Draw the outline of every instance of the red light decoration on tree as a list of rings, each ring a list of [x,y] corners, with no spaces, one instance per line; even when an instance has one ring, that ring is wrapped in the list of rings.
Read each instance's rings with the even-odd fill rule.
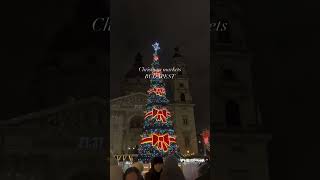
[[[152,118],[156,118],[157,121],[162,121],[162,123],[166,123],[168,118],[171,117],[171,113],[165,108],[160,109],[154,108],[153,107],[152,111],[150,111],[145,114],[145,118],[143,119],[146,119],[151,116]]]
[[[154,146],[157,147],[158,150],[163,150],[161,151],[167,152],[168,150],[168,145],[169,147],[171,143],[176,143],[176,138],[171,136],[168,134],[161,135],[159,134],[152,134],[152,135],[146,138],[143,138],[140,143],[140,144],[151,143],[153,147]]]
[[[166,91],[165,88],[161,87],[160,88],[156,87],[157,88],[151,88],[148,90],[148,94],[154,93],[159,96],[163,96],[166,95]]]

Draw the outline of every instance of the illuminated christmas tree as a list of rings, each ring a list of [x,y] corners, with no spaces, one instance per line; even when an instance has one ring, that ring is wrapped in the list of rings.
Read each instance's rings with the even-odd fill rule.
[[[149,163],[153,157],[164,157],[172,154],[176,154],[177,150],[176,138],[171,117],[172,115],[167,108],[169,101],[166,96],[165,82],[162,77],[162,73],[159,61],[158,50],[160,50],[159,43],[156,42],[152,45],[154,49],[153,60],[151,65],[150,86],[149,90],[147,91],[148,95],[147,101],[144,121],[143,132],[141,136],[138,159],[145,163]]]

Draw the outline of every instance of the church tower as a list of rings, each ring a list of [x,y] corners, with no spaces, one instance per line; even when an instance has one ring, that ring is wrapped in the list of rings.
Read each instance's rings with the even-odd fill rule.
[[[121,87],[121,91],[122,95],[128,95],[133,93],[140,92],[144,93],[147,91],[148,85],[149,85],[147,80],[145,78],[145,74],[147,73],[139,71],[140,66],[141,67],[144,67],[143,60],[143,56],[139,53],[137,53],[136,57],[135,55],[135,60],[133,65],[130,70],[129,70],[125,76],[124,80],[122,82]]]
[[[269,179],[267,145],[271,137],[262,130],[262,122],[260,121],[258,107],[254,97],[254,91],[252,79],[252,57],[246,45],[244,28],[241,22],[242,15],[241,8],[234,2],[228,1],[217,1],[213,10],[213,23],[220,24],[225,23],[226,29],[211,29],[211,52],[212,56],[211,63],[213,63],[213,95],[212,114],[213,124],[211,124],[213,131],[213,153],[214,171],[213,175],[214,179],[226,180],[233,179],[253,179],[265,180]]]
[[[195,119],[194,114],[194,105],[192,102],[192,97],[190,89],[190,76],[187,69],[187,66],[182,55],[180,53],[178,48],[175,48],[175,52],[173,56],[173,60],[172,67],[179,68],[182,70],[177,72],[175,78],[171,80],[172,100],[171,99],[172,106],[172,110],[174,114],[174,118],[175,122],[174,122],[177,138],[177,143],[179,147],[182,154],[187,155],[198,154],[198,149],[196,135]]]

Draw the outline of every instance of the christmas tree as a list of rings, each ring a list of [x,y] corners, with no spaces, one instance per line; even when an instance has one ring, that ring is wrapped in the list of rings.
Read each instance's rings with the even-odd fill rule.
[[[171,118],[172,115],[167,108],[169,101],[166,96],[165,82],[162,77],[162,72],[160,66],[158,52],[160,50],[159,43],[156,42],[152,45],[154,49],[153,60],[151,65],[150,86],[149,90],[147,91],[148,95],[147,101],[144,121],[143,132],[141,136],[138,159],[145,163],[149,163],[153,157],[164,157],[172,154],[176,154],[177,148],[176,139],[172,121]]]

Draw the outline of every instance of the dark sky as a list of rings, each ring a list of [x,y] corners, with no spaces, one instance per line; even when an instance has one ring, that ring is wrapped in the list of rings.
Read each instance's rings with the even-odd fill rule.
[[[179,46],[181,52],[185,57],[185,61],[192,76],[191,82],[192,84],[192,94],[195,105],[196,120],[199,130],[209,127],[209,59],[210,54],[209,49],[210,45],[209,30],[210,17],[209,16],[209,0],[203,1],[173,1],[167,0],[157,1],[143,0],[139,1],[121,0],[113,0],[111,3],[111,17],[112,21],[111,40],[111,97],[118,97],[120,82],[124,77],[125,73],[129,70],[133,63],[136,52],[141,52],[144,57],[145,66],[151,66],[153,49],[151,45],[155,41],[160,42],[161,54],[160,58],[162,65],[168,65],[172,59],[174,46]]]
[[[5,28],[1,28],[2,50],[1,57],[3,65],[1,66],[4,73],[2,84],[2,90],[4,91],[2,101],[5,104],[2,109],[1,119],[3,119],[16,116],[18,114],[30,112],[36,110],[31,107],[33,103],[29,93],[29,89],[36,72],[36,66],[42,61],[44,61],[45,56],[56,32],[67,22],[73,18],[74,8],[70,8],[70,6],[74,5],[70,0],[70,3],[58,1],[45,3],[41,1],[35,2],[27,2],[23,1],[18,5],[14,3],[3,6],[7,11],[6,17],[3,18],[2,22]],[[58,14],[57,7],[61,7]]]

